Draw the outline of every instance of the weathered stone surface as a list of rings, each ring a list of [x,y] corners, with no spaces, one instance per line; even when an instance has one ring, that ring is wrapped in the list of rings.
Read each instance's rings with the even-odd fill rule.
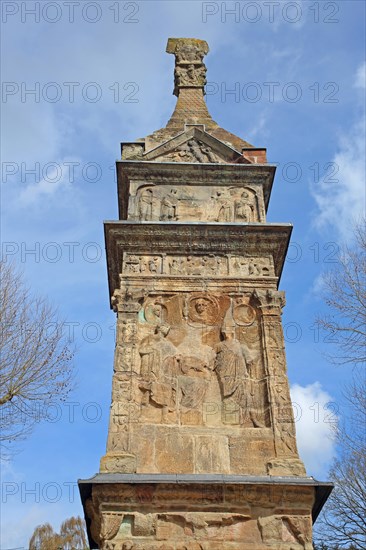
[[[224,548],[256,550],[265,548],[298,549],[311,550],[311,518],[306,511],[312,504],[314,498],[313,487],[304,485],[300,491],[292,486],[263,484],[258,483],[239,485],[232,484],[211,486],[194,484],[176,486],[167,484],[149,485],[96,485],[93,489],[92,499],[89,506],[92,523],[91,528],[95,533],[94,524],[98,517],[98,510],[101,517],[101,529],[98,535],[98,541],[101,547],[106,549],[123,548],[155,549],[170,548],[174,550],[186,548],[195,549],[200,548],[205,549],[218,548],[224,544]],[[118,511],[111,511],[115,504],[118,500]],[[215,501],[214,511],[209,505]]]
[[[130,196],[129,207],[129,219],[141,221],[195,221],[248,223],[264,221],[264,206],[262,189],[253,187],[207,185],[203,186],[196,185],[192,186],[178,185],[174,187],[159,184],[152,186],[147,183],[139,183],[137,187],[132,184],[135,194]]]
[[[175,55],[174,91],[178,102],[167,127],[135,142],[122,144],[121,161],[117,162],[119,221],[105,223],[106,244],[111,305],[117,314],[117,330],[109,430],[106,455],[101,459],[100,471],[109,474],[163,475],[189,475],[190,483],[132,483],[94,484],[87,506],[91,537],[104,550],[223,550],[278,548],[282,550],[311,549],[311,511],[314,501],[314,487],[304,483],[275,483],[273,476],[290,476],[301,481],[306,472],[297,452],[294,416],[289,393],[281,316],[286,301],[278,286],[291,232],[290,224],[267,224],[266,217],[275,168],[267,163],[264,149],[257,149],[218,126],[212,119],[203,98],[207,71],[202,59],[208,52],[207,42],[194,39],[170,38],[166,51]],[[262,481],[214,483],[212,476],[261,476]],[[212,482],[199,484],[199,477],[209,476]]]

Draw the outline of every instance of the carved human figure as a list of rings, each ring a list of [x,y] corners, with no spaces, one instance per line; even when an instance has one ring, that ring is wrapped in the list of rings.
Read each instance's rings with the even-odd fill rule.
[[[206,162],[206,158],[203,153],[202,151],[199,143],[192,139],[193,140],[189,140],[187,144],[190,152],[196,160],[203,163]]]
[[[228,326],[221,329],[224,340],[219,343],[216,348],[216,354],[215,367],[224,401],[224,413],[228,410],[230,412],[237,410],[236,420],[232,423],[242,423],[245,417],[249,419],[254,427],[264,427],[263,423],[259,420],[257,408],[255,391],[254,390],[254,381],[250,378],[253,362],[250,356],[248,348],[236,339],[234,326]],[[233,414],[224,414],[224,422],[230,424],[233,420]]]
[[[197,298],[194,302],[193,320],[196,322],[200,322],[204,324],[211,324],[211,314],[212,316],[211,307],[211,302],[204,298]]]
[[[171,275],[174,275],[181,274],[181,264],[180,260],[176,258],[172,258],[169,263],[169,270]]]
[[[206,311],[209,304],[207,300],[203,299],[200,298],[195,301],[195,308],[200,317],[202,317],[204,316]]]
[[[141,360],[140,374],[142,378],[149,380],[159,378],[160,371],[162,364],[167,357],[174,357],[176,353],[176,348],[170,341],[166,339],[170,329],[169,325],[164,324],[157,325],[153,334],[146,337],[140,342],[139,352]]]
[[[162,321],[162,317],[163,309],[162,305],[158,303],[154,303],[149,311],[149,320],[152,324],[156,324],[159,325]]]
[[[258,263],[251,259],[249,262],[248,267],[248,272],[249,276],[258,276],[262,273],[261,272],[258,266]]]
[[[152,190],[148,188],[144,188],[141,192],[139,196],[138,205],[138,217],[140,221],[147,221],[152,220],[153,204],[153,194]]]
[[[212,347],[202,343],[201,332],[192,327],[188,327],[185,338],[177,347],[178,375],[178,385],[180,392],[180,405],[187,409],[200,409],[205,396],[214,366],[215,353]]]
[[[158,265],[159,258],[157,257],[156,257],[149,259],[149,260],[148,264],[150,273],[157,273],[158,271]]]
[[[235,331],[234,327],[224,327],[221,331],[224,338],[217,346],[216,351],[215,369],[218,376],[219,381],[223,397],[226,398],[231,397],[241,407],[246,406],[246,391],[244,387],[244,381],[248,378],[248,374],[246,362],[241,344],[235,337]]]
[[[235,221],[240,221],[248,223],[255,221],[254,211],[254,203],[253,199],[247,191],[244,191],[239,199],[235,201]]]
[[[231,222],[233,218],[232,213],[232,204],[230,199],[226,198],[222,191],[217,191],[216,195],[217,197],[218,207],[219,205],[218,212],[217,221],[220,222]]]
[[[177,219],[177,208],[179,200],[177,196],[177,190],[173,188],[161,201],[161,212],[160,219],[163,221],[171,221]]]
[[[142,405],[148,405],[150,401],[163,408],[162,418],[164,422],[169,410],[173,410],[175,406],[174,378],[176,374],[177,357],[177,348],[166,338],[170,329],[169,325],[161,324],[156,327],[153,335],[148,336],[142,340],[139,348],[139,352],[141,360],[140,373],[142,380],[139,386],[143,393]]]
[[[140,273],[145,273],[146,271],[146,263],[144,257],[140,257],[139,260],[139,269]]]
[[[202,151],[207,157],[209,162],[213,163],[217,163],[218,162],[216,157],[211,148],[204,146],[202,147]]]
[[[212,193],[209,200],[206,205],[206,211],[207,221],[218,221],[219,205],[217,199],[217,195],[215,191],[214,193]]]

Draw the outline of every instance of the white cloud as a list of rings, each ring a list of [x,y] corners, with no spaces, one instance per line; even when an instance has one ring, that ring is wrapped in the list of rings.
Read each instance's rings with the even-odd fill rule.
[[[267,113],[262,112],[259,117],[259,118],[252,128],[249,129],[246,134],[247,139],[252,143],[259,138],[263,140],[267,138],[269,134],[268,120]]]
[[[366,85],[366,62],[364,62],[358,69],[356,75],[355,83],[355,87],[360,88],[365,91]]]
[[[311,190],[318,207],[314,222],[317,229],[321,230],[328,226],[332,226],[341,238],[347,239],[353,226],[352,222],[360,218],[365,213],[365,115],[363,108],[362,112],[351,128],[339,136],[339,150],[334,156],[326,176],[317,184],[312,186]],[[364,87],[365,63],[357,71],[354,86],[360,88]]]
[[[297,439],[300,456],[304,463],[308,474],[320,478],[325,477],[331,461],[335,454],[334,428],[338,420],[336,413],[336,406],[331,397],[327,392],[323,390],[319,381],[305,387],[295,384],[291,387],[291,398],[293,403],[296,426]]]
[[[22,206],[26,206],[45,198],[55,194],[62,189],[72,188],[71,184],[74,178],[72,165],[69,164],[72,162],[74,166],[79,166],[82,164],[80,159],[62,159],[61,161],[49,163],[49,167],[46,165],[42,166],[42,170],[43,177],[34,183],[27,186],[21,191],[19,196]],[[72,194],[75,195],[75,189]]]

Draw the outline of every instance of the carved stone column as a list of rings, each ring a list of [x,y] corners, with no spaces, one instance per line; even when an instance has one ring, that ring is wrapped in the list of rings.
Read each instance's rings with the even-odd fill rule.
[[[169,39],[167,50],[177,58],[174,76],[177,106],[167,126],[144,139],[122,145],[121,161],[117,162],[119,221],[105,222],[105,233],[111,306],[118,315],[110,417],[106,454],[101,458],[99,475],[79,483],[87,521],[90,545],[108,550],[204,550],[277,548],[283,550],[311,549],[311,526],[331,488],[308,477],[297,451],[294,419],[289,392],[281,317],[285,294],[277,290],[291,234],[291,225],[266,223],[266,214],[276,167],[267,163],[264,149],[257,149],[218,126],[210,117],[204,99],[206,42],[193,39]]]

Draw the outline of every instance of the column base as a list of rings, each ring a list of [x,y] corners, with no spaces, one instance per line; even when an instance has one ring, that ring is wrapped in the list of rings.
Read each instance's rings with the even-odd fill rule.
[[[88,480],[79,480],[79,487],[87,524],[90,548],[100,548],[106,550],[261,550],[268,548],[287,550],[312,550],[312,524],[332,490],[332,484],[319,482],[309,477],[298,477],[211,475],[99,474]]]

